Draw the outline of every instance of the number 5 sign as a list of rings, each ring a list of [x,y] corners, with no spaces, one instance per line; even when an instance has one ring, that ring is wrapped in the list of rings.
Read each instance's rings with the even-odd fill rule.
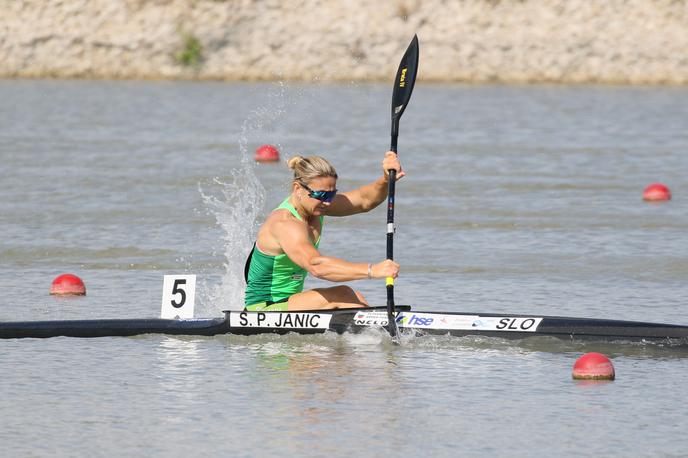
[[[195,289],[196,275],[164,275],[162,299],[161,318],[166,319],[178,319],[193,318],[194,314]]]

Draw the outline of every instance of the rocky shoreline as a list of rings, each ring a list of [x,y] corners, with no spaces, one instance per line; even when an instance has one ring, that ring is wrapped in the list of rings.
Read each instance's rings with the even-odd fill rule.
[[[390,79],[410,38],[417,32],[421,46],[420,79],[427,81],[484,83],[520,83],[688,84],[688,0],[381,0],[373,3],[362,0],[123,0],[0,0],[0,77],[39,78],[206,79],[229,80],[376,81]]]

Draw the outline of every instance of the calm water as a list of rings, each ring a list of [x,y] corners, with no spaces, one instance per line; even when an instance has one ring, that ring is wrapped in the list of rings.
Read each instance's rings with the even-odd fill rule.
[[[0,342],[0,442],[5,456],[255,456],[272,455],[523,456],[684,456],[688,453],[686,397],[688,350],[654,345],[564,343],[547,339],[508,342],[494,339],[416,338],[397,348],[384,334],[372,332],[358,336],[177,338],[162,336],[127,338],[21,340]],[[257,222],[288,192],[289,176],[285,165],[252,165],[252,151],[262,143],[278,143],[284,155],[321,153],[333,161],[343,190],[375,180],[388,143],[391,88],[386,85],[305,86],[301,85],[0,80],[0,320],[124,317],[155,317],[159,312],[163,274],[198,274],[197,316],[219,316],[222,309],[242,307],[242,262],[251,244]],[[403,269],[396,288],[397,301],[420,309],[586,316],[688,324],[686,309],[688,266],[688,94],[687,88],[438,86],[420,84],[401,123],[400,156],[409,176],[398,184],[395,256]],[[385,211],[382,207],[366,215],[327,221],[321,249],[326,254],[362,262],[376,262],[385,256]],[[585,351],[601,351],[613,357],[618,379],[612,383],[580,384],[569,379],[572,363]],[[63,272],[77,273],[86,281],[88,297],[61,299],[47,295],[51,279]],[[642,188],[653,181],[665,182],[675,194],[671,203],[642,203]],[[356,284],[372,303],[383,305],[385,294],[382,283],[363,281]]]

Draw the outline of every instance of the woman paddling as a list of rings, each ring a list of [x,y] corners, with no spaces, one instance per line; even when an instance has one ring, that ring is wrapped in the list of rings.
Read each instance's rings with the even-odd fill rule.
[[[297,156],[288,160],[288,167],[294,171],[291,194],[270,214],[259,230],[255,246],[247,261],[246,272],[247,287],[245,297],[246,311],[287,311],[361,307],[369,305],[360,293],[345,285],[303,291],[305,277],[309,273],[316,277],[334,282],[340,282],[363,279],[397,277],[400,266],[389,259],[376,263],[353,263],[338,258],[320,255],[318,248],[323,228],[324,216],[346,216],[369,211],[376,207],[386,199],[388,187],[388,170],[395,169],[397,180],[405,175],[395,152],[386,152],[383,162],[383,177],[370,184],[348,192],[338,193],[336,187],[337,174],[333,166],[324,158],[317,156],[303,157]]]

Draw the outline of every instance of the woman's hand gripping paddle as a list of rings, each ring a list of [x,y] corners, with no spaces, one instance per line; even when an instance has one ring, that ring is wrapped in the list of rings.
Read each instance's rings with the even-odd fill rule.
[[[410,99],[415,83],[418,68],[419,50],[418,38],[415,34],[399,65],[394,84],[391,114],[391,151],[397,152],[397,143],[400,119]],[[396,170],[389,170],[388,194],[387,229],[387,259],[393,260],[394,212],[395,192]],[[394,280],[391,276],[386,279],[387,299],[388,331],[393,339],[398,339],[398,329],[395,315],[394,292]]]

